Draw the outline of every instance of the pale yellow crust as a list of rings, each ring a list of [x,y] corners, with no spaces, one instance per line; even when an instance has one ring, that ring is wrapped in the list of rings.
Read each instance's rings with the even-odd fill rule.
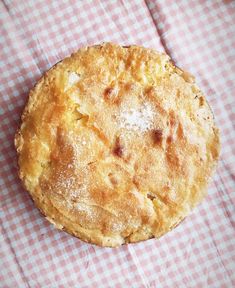
[[[15,143],[19,158],[19,175],[38,208],[57,228],[62,229],[85,241],[103,246],[115,247],[125,243],[136,242],[163,235],[177,225],[204,196],[209,178],[217,161],[219,153],[219,133],[214,123],[212,113],[204,97],[196,85],[192,76],[176,67],[170,61],[167,55],[137,46],[123,47],[109,43],[82,49],[59,63],[46,73],[30,93],[28,102],[22,116],[22,124],[15,138]]]

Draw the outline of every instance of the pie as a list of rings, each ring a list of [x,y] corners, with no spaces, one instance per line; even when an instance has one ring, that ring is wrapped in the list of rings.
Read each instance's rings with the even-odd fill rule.
[[[219,133],[214,122],[213,114],[205,98],[191,75],[175,66],[167,55],[153,50],[135,46],[124,47],[110,43],[106,43],[81,49],[53,67],[43,76],[32,90],[22,116],[22,123],[15,137],[15,145],[18,153],[19,175],[26,189],[30,194],[35,204],[51,223],[57,227],[87,242],[103,246],[115,247],[125,243],[139,242],[153,237],[158,238],[174,228],[206,195],[208,181],[217,163],[220,148]]]

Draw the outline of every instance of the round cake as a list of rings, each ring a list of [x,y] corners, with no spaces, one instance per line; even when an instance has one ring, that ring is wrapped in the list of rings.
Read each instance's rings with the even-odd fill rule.
[[[135,46],[122,47],[115,44],[108,43],[81,49],[53,67],[41,78],[29,96],[28,102],[23,113],[21,126],[15,137],[15,145],[18,153],[19,175],[23,183],[36,205],[49,221],[59,228],[87,242],[103,246],[115,247],[125,243],[142,241],[154,237],[158,238],[176,226],[205,195],[208,180],[218,159],[219,151],[219,133],[215,126],[211,109],[191,75],[174,66],[167,55],[146,48]]]

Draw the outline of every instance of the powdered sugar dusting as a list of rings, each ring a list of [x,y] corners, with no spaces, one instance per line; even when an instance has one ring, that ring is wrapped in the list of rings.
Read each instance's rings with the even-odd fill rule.
[[[80,76],[75,72],[71,72],[69,75],[69,77],[68,82],[70,86],[74,85],[75,84],[80,80]]]
[[[86,184],[84,183],[79,183],[76,188],[77,189],[71,189],[70,192],[70,196],[74,198],[78,197],[83,194],[85,195],[85,192],[86,194],[88,188]]]
[[[120,124],[121,128],[126,128],[124,129],[142,132],[145,132],[153,128],[153,125],[154,111],[152,107],[149,103],[146,103],[143,105],[138,109],[130,108],[132,109],[127,110],[123,110],[120,114]]]

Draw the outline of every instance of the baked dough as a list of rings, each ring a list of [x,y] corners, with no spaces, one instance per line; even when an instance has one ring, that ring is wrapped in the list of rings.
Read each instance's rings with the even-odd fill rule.
[[[23,113],[21,126],[15,137],[15,145],[18,153],[19,175],[36,205],[49,221],[57,227],[85,241],[102,246],[114,247],[126,243],[142,241],[154,237],[158,238],[176,226],[205,195],[208,181],[219,156],[219,133],[214,123],[212,111],[191,75],[174,66],[167,55],[137,46],[122,47],[115,44],[107,43],[102,45],[84,48],[57,64],[44,75],[30,93],[28,102]]]

